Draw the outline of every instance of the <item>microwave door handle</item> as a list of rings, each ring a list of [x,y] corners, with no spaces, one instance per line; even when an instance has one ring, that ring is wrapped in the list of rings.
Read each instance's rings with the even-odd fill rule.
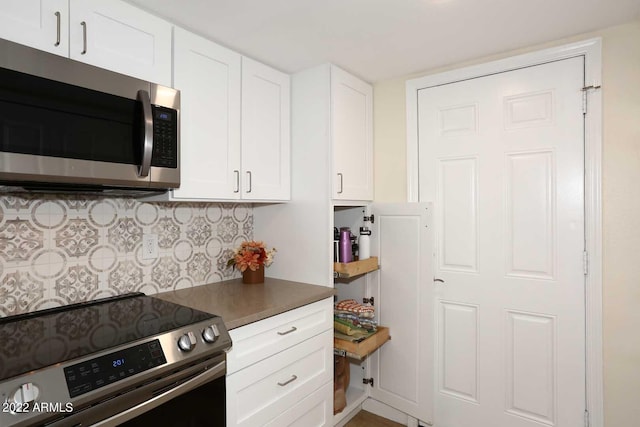
[[[142,103],[143,111],[143,119],[144,137],[142,153],[142,161],[139,170],[139,177],[147,177],[149,174],[153,149],[153,121],[152,110],[149,93],[145,90],[139,90],[137,94],[137,100]]]

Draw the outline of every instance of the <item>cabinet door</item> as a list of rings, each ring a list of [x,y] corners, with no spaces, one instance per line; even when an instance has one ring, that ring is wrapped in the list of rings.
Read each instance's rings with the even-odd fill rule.
[[[161,19],[121,1],[81,0],[70,0],[70,57],[76,60],[124,74],[168,86],[171,84],[171,24]]]
[[[0,9],[0,38],[8,40],[59,55],[68,56],[69,52],[68,39],[68,0],[52,0],[48,1],[34,0],[4,0]]]
[[[371,356],[370,373],[374,380],[374,386],[371,390],[371,397],[425,422],[433,421],[433,392],[434,388],[433,367],[434,296],[432,235],[430,221],[432,204],[373,204],[375,221],[372,227],[371,246],[372,254],[379,256],[380,269],[368,275],[369,283],[376,298],[376,312],[380,324],[389,327],[392,339]]]
[[[179,28],[175,28],[174,39],[174,87],[181,91],[181,187],[173,191],[173,197],[181,199],[238,199],[240,195],[240,98],[241,55]]]
[[[372,86],[362,81],[334,66],[331,66],[331,119],[332,127],[333,185],[332,198],[343,200],[373,200],[373,129],[372,114],[373,92]]]
[[[243,56],[242,70],[242,198],[250,200],[290,200],[290,81],[289,76]]]

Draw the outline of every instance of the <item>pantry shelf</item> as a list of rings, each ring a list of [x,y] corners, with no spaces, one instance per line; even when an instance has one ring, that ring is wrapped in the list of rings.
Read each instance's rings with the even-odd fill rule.
[[[334,273],[336,278],[347,279],[374,271],[379,269],[378,261],[378,257],[373,256],[365,260],[354,261],[349,263],[340,263],[334,262]]]
[[[334,354],[345,356],[358,360],[362,360],[375,351],[385,343],[391,339],[388,327],[378,326],[376,333],[359,342],[353,342],[339,338],[334,335]]]

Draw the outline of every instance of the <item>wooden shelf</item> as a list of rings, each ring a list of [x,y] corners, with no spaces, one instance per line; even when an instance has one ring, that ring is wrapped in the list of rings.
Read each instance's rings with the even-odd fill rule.
[[[365,260],[361,260],[348,263],[334,263],[334,271],[338,278],[350,278],[367,273],[373,271],[378,270],[378,257],[373,256]]]
[[[334,348],[337,353],[344,353],[345,356],[358,360],[362,360],[380,347],[385,343],[391,339],[389,332],[389,328],[380,326],[377,327],[377,332],[364,340],[356,343],[334,337]]]

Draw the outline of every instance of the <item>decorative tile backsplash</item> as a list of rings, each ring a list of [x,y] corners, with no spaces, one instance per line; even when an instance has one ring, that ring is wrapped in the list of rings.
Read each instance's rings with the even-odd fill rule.
[[[234,270],[226,267],[226,262],[240,242],[253,239],[253,212],[250,205],[233,204],[181,203],[145,203],[136,199],[66,196],[12,196],[0,196],[0,317],[135,291],[141,291],[150,294],[215,282],[239,276]],[[142,242],[144,234],[156,234],[158,239],[159,257],[151,260],[142,260]]]

